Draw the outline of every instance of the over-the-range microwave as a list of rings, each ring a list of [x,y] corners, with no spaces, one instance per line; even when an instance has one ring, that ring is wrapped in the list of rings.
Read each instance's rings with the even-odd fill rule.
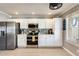
[[[28,28],[38,28],[38,24],[28,24]]]

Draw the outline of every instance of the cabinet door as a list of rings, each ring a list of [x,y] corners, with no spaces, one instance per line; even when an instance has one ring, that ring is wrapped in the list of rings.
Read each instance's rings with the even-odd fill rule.
[[[27,45],[26,40],[26,35],[18,35],[18,47],[26,47],[26,43]]]
[[[39,29],[45,29],[45,25],[46,23],[45,19],[39,19],[38,22],[39,23],[38,26]]]
[[[47,47],[53,47],[54,45],[54,41],[55,43],[54,39],[54,35],[46,35],[46,43]]]
[[[45,23],[46,27],[47,28],[53,28],[53,24],[52,19],[46,19],[46,25]]]
[[[20,28],[27,29],[28,28],[27,23],[28,22],[21,22],[20,24]]]
[[[35,24],[33,23],[37,24],[38,22],[38,20],[36,19],[29,19],[28,22],[28,24],[32,23]]]
[[[44,35],[39,35],[38,38],[38,47],[45,47],[46,45],[46,36]]]

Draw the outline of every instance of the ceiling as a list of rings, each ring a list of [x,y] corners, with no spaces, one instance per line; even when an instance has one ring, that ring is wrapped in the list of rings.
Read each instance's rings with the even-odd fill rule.
[[[62,7],[60,9],[54,10],[50,10],[49,7],[49,3],[3,3],[1,4],[0,2],[0,11],[1,11],[10,15],[13,17],[42,17],[40,18],[45,17],[50,17],[56,15],[60,15],[64,13],[75,6],[79,4],[75,3],[64,3]],[[17,11],[17,15],[16,13]]]

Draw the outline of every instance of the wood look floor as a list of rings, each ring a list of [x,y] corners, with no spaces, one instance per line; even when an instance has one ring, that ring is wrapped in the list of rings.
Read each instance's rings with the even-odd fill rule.
[[[72,56],[62,48],[18,48],[14,50],[0,50],[0,56]]]

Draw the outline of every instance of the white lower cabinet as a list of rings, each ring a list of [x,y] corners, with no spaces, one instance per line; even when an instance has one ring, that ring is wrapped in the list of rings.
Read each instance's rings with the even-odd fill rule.
[[[47,47],[53,47],[54,45],[54,39],[55,41],[54,36],[55,35],[46,35],[46,43]]]
[[[46,45],[46,36],[44,35],[38,35],[38,47],[45,47]]]
[[[57,38],[56,40],[54,35],[39,35],[38,38],[38,47],[61,47],[62,45],[62,40],[58,39]]]
[[[54,45],[54,35],[39,35],[38,38],[38,47],[53,47]]]
[[[26,34],[20,34],[16,36],[18,37],[17,42],[18,48],[25,47],[26,47],[27,43],[27,41],[26,37],[27,39]]]

